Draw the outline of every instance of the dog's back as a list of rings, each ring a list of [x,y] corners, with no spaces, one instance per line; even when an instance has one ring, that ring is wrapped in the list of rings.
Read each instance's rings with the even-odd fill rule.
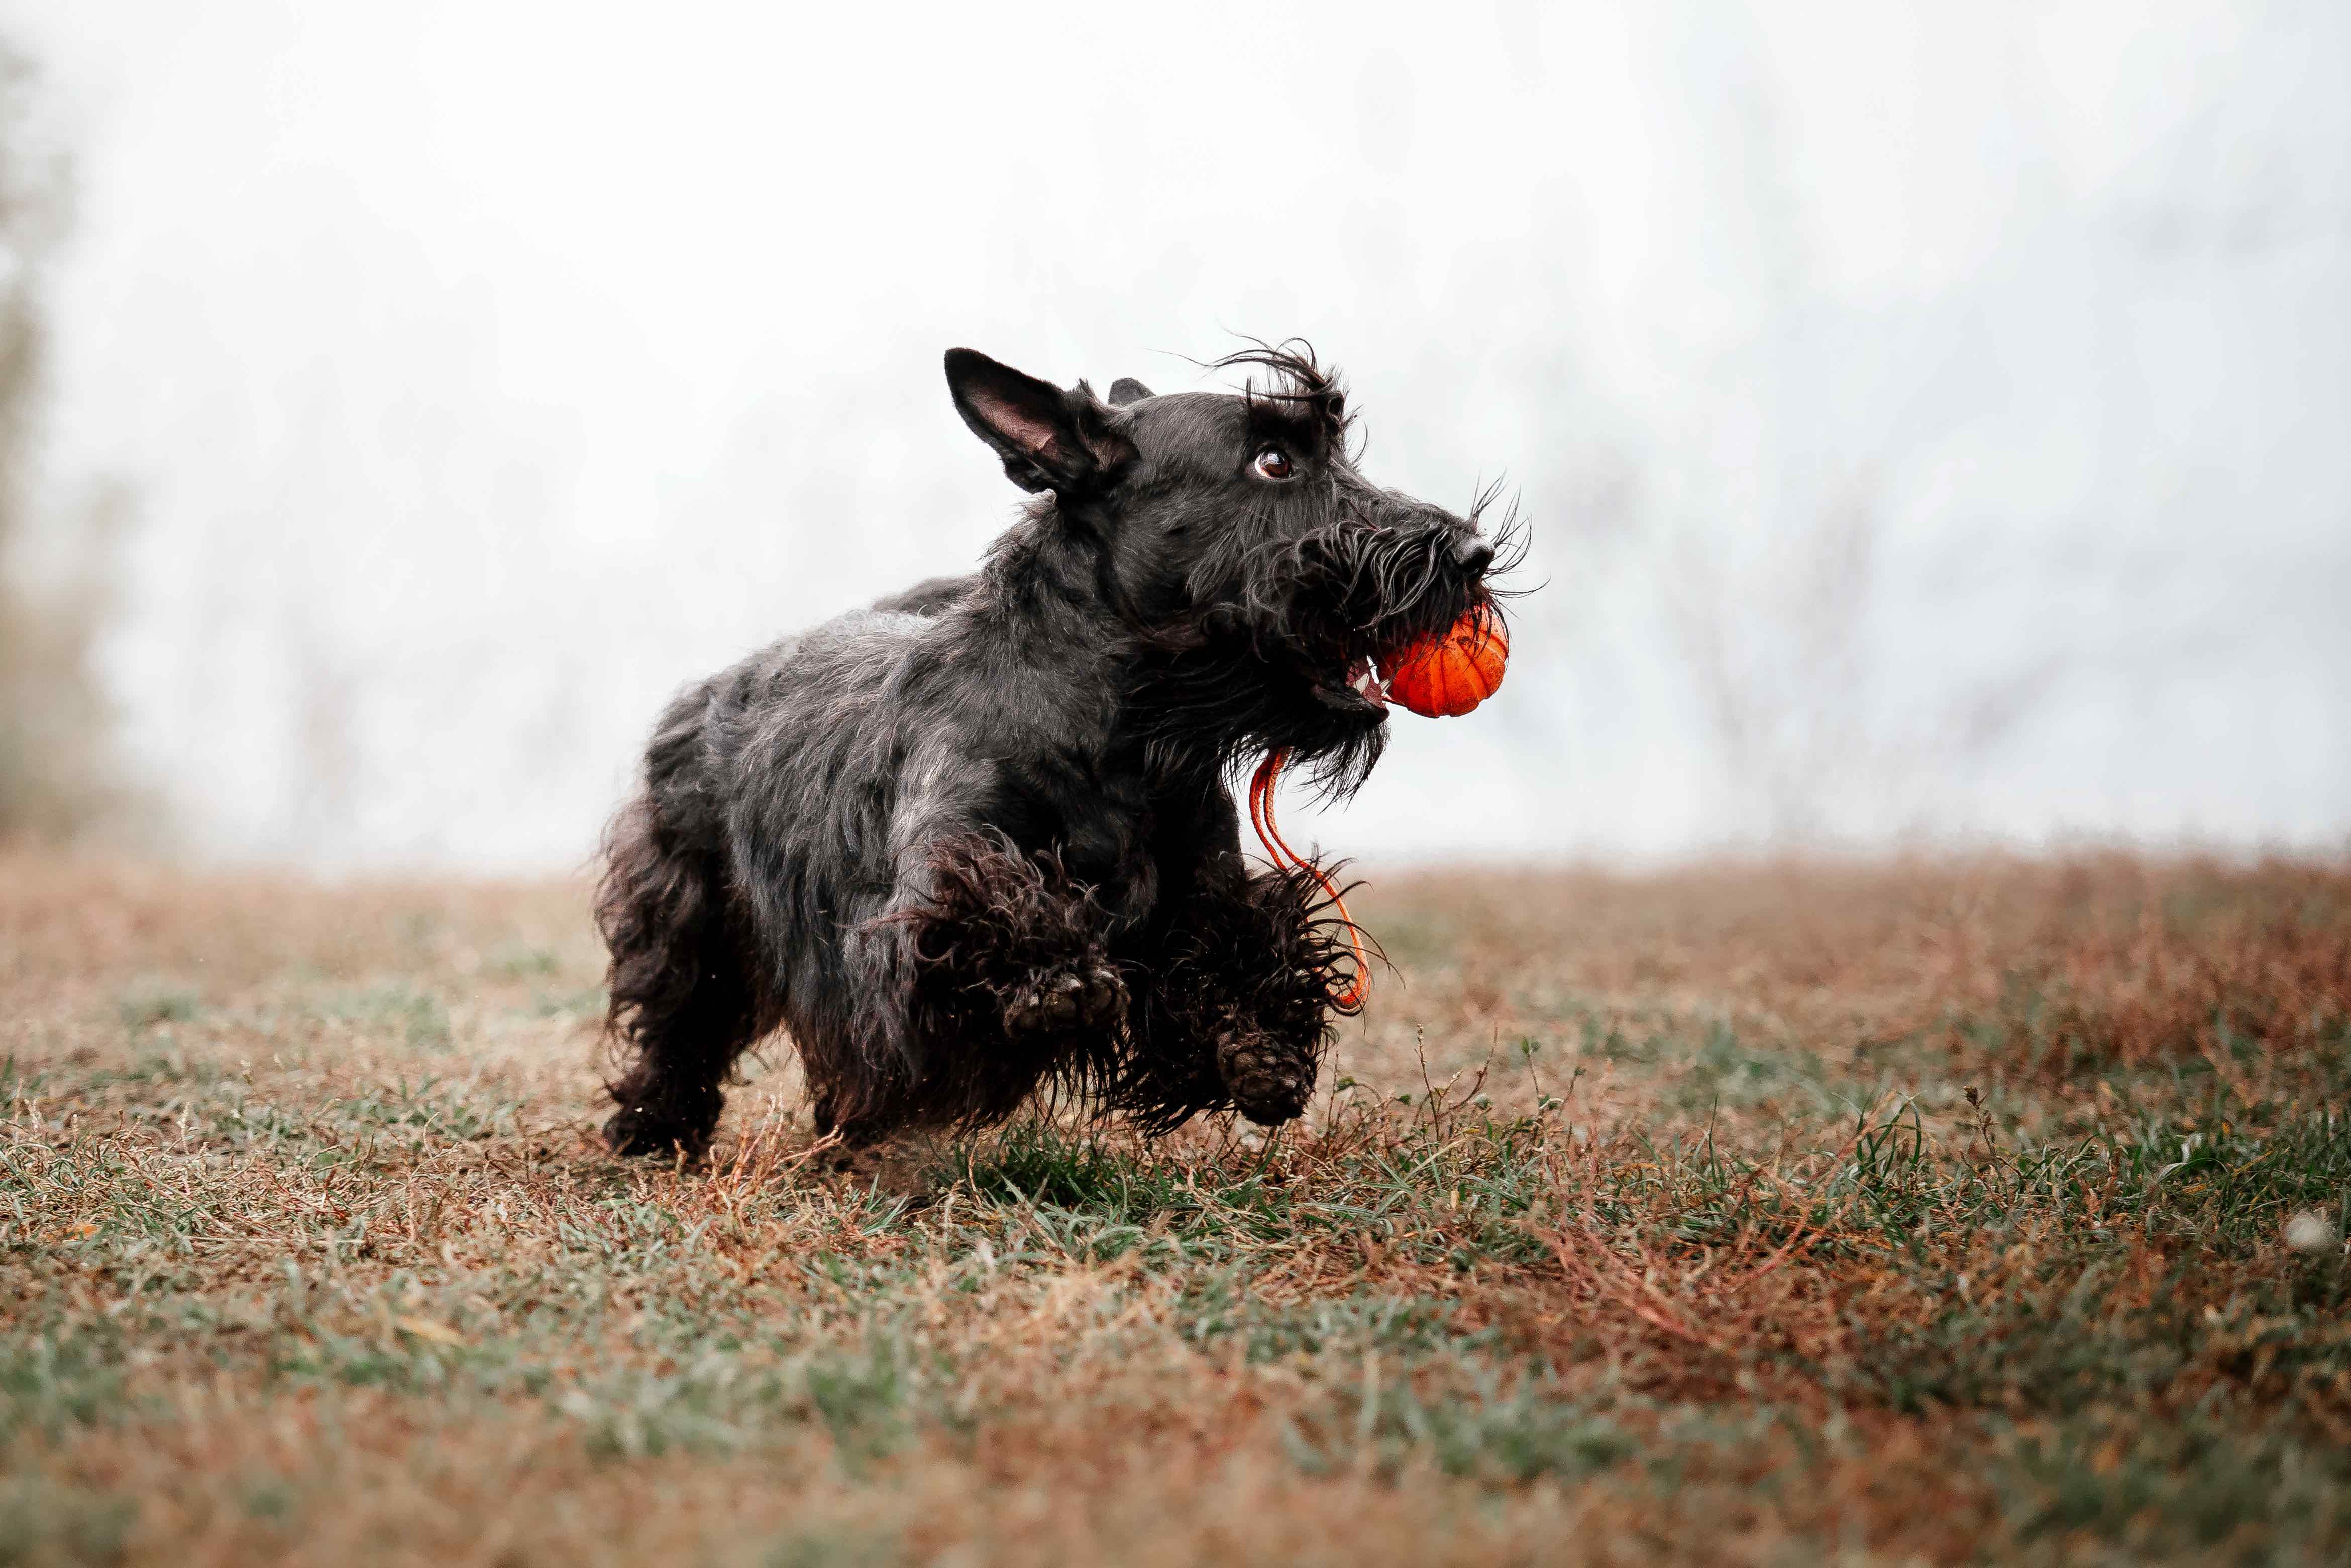
[[[901,592],[882,598],[872,605],[872,610],[927,616],[933,615],[966,597],[979,580],[976,574],[929,578]]]

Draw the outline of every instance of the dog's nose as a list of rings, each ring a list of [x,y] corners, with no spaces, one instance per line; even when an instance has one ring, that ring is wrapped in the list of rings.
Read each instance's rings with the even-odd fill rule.
[[[1453,559],[1466,572],[1481,575],[1490,564],[1494,557],[1493,548],[1489,542],[1474,535],[1468,535],[1457,539],[1453,547]]]

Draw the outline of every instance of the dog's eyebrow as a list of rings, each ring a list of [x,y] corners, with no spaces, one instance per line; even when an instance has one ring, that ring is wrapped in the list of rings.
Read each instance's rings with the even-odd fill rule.
[[[1326,445],[1333,432],[1317,400],[1311,396],[1259,392],[1246,401],[1251,435],[1275,433],[1311,445]]]

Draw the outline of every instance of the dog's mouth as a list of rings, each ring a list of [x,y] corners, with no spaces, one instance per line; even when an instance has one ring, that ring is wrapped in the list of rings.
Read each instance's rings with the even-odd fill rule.
[[[1313,693],[1324,705],[1347,712],[1384,716],[1387,706],[1387,681],[1373,655],[1359,655],[1334,679],[1318,679]]]

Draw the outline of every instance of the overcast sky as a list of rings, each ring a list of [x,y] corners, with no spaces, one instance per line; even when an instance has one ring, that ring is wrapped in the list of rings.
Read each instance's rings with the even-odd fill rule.
[[[44,69],[50,120],[78,152],[80,228],[59,277],[53,493],[119,478],[135,498],[125,622],[110,652],[137,758],[207,852],[346,863],[558,867],[583,860],[664,695],[778,633],[977,556],[1017,497],[946,402],[938,353],[966,342],[1042,375],[1184,387],[1239,333],[1307,336],[1350,373],[1375,477],[1454,505],[1504,475],[1538,530],[1508,685],[1468,719],[1398,719],[1389,760],[1361,798],[1309,833],[1364,860],[1529,852],[1646,861],[1778,836],[2136,839],[2340,847],[2351,812],[2351,27],[2340,5],[1578,5],[947,7],[78,2],[0,9]]]

